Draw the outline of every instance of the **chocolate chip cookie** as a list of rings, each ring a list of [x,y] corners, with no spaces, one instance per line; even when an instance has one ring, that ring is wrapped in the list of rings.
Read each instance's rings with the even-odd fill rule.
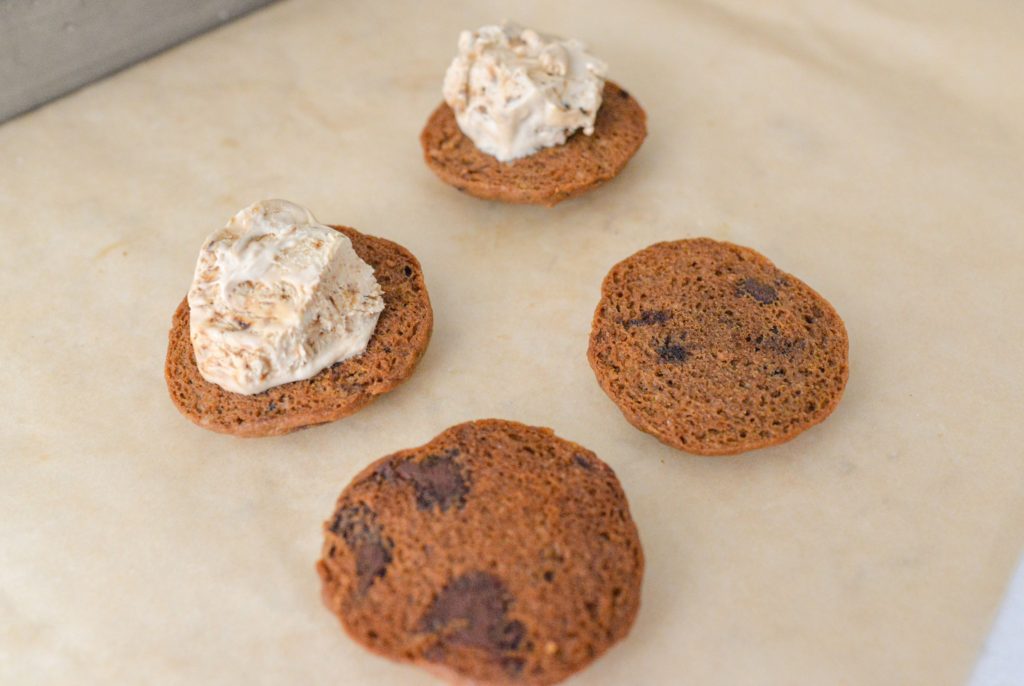
[[[542,149],[528,156],[504,163],[477,148],[473,141],[461,132],[451,108],[444,102],[432,113],[420,137],[426,163],[444,182],[478,198],[508,202],[551,206],[595,188],[618,175],[639,148],[646,135],[646,114],[634,98],[609,80],[604,87],[602,104],[597,113],[592,136],[577,131],[564,144]]]
[[[347,227],[333,226],[349,238],[357,255],[375,269],[376,278],[382,289],[385,306],[364,353],[331,366],[306,380],[283,384],[254,395],[232,393],[204,379],[199,372],[190,339],[188,298],[182,301],[173,316],[165,365],[165,377],[172,400],[182,414],[198,425],[218,432],[250,437],[280,435],[308,426],[333,421],[354,413],[410,376],[426,349],[432,331],[433,313],[419,262],[408,250],[388,240],[366,235]]]
[[[848,378],[848,340],[845,326],[833,307],[810,287],[753,250],[729,243],[702,238],[655,244],[616,264],[607,275],[593,320],[588,358],[601,386],[634,426],[681,450],[702,455],[733,454],[784,442],[825,419],[837,406]]]
[[[644,559],[623,490],[612,470],[587,449],[553,435],[551,430],[500,420],[481,420],[451,427],[425,445],[386,456],[363,470],[343,491],[326,526],[323,556],[317,566],[327,606],[337,614],[350,636],[369,649],[391,659],[415,663],[453,681],[464,680],[482,684],[553,684],[580,670],[626,635],[637,613]]]

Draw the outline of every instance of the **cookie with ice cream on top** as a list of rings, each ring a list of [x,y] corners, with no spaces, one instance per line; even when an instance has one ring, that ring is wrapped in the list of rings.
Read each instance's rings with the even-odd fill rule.
[[[243,436],[276,435],[345,417],[399,384],[411,374],[426,349],[432,329],[432,308],[418,260],[401,245],[342,226],[320,224],[308,209],[284,200],[264,200],[239,211],[225,227],[211,234],[200,251],[190,290],[173,315],[164,375],[173,402],[187,418],[206,429]]]
[[[457,54],[446,71],[443,87],[444,102],[431,114],[420,138],[426,163],[439,178],[458,189],[481,199],[551,206],[592,189],[616,177],[639,148],[646,136],[646,113],[628,92],[606,78],[607,64],[588,52],[582,41],[555,37],[507,23],[460,33]]]

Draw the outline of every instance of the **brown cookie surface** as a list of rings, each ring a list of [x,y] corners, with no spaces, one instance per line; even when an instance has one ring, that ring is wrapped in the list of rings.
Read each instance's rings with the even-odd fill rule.
[[[602,103],[595,120],[594,133],[589,136],[577,131],[562,145],[546,148],[526,157],[504,163],[481,151],[461,131],[450,107],[444,102],[432,113],[420,137],[427,165],[445,182],[478,198],[508,202],[551,206],[587,191],[615,177],[639,148],[646,135],[646,115],[635,99],[611,81],[605,83]]]
[[[410,375],[426,349],[432,331],[433,319],[431,305],[419,263],[411,253],[396,243],[380,238],[366,235],[347,227],[333,226],[351,240],[355,252],[375,270],[375,276],[383,291],[385,307],[364,353],[323,370],[312,378],[280,385],[254,395],[232,393],[204,379],[197,368],[189,334],[189,309],[187,298],[179,305],[172,319],[165,368],[165,377],[172,401],[188,419],[207,429],[247,437],[279,435],[307,426],[329,422],[352,414],[381,394],[391,390]]]
[[[555,436],[551,430],[500,420],[483,420],[452,426],[425,445],[384,457],[363,470],[342,492],[332,517],[326,522],[323,556],[317,567],[323,583],[323,597],[351,637],[369,649],[391,659],[414,662],[451,680],[485,684],[554,684],[583,668],[628,633],[638,609],[644,558],[624,493],[613,471],[590,451]]]
[[[838,404],[848,377],[848,339],[844,324],[831,305],[802,281],[776,268],[772,262],[753,250],[725,242],[702,238],[654,244],[615,265],[605,278],[592,326],[588,357],[601,386],[634,426],[681,450],[702,455],[728,455],[784,442],[825,419]]]

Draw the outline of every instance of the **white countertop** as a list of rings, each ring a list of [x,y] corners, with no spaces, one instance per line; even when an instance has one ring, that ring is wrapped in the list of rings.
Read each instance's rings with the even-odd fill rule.
[[[972,674],[970,686],[1018,686],[1024,683],[1024,561],[1019,565],[1003,601],[995,623]]]

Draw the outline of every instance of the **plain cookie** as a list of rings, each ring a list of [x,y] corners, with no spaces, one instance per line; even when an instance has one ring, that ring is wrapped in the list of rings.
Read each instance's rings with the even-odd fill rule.
[[[773,263],[752,249],[704,238],[654,244],[615,265],[605,278],[592,326],[588,358],[601,386],[634,426],[681,450],[702,455],[732,454],[785,442],[826,418],[837,406],[848,378],[848,338],[843,322],[830,304],[802,281],[776,268]]]
[[[374,652],[395,660],[415,663],[458,684],[555,684],[586,666],[628,633],[638,610],[644,562],[640,542],[622,489],[613,471],[588,449],[557,437],[551,430],[500,420],[481,420],[451,427],[425,445],[384,457],[363,470],[342,492],[332,516],[326,523],[322,560],[317,564],[325,601],[352,638]]]

